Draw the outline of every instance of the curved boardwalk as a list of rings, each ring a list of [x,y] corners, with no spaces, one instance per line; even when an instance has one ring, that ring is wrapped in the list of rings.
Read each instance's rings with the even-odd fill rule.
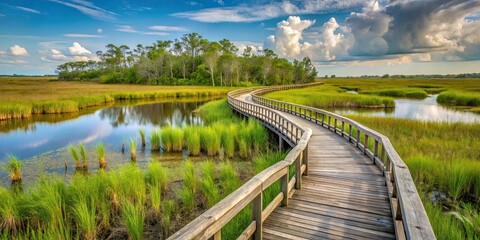
[[[312,134],[308,148],[309,158],[308,176],[303,176],[302,189],[297,189],[289,201],[288,207],[278,207],[266,220],[263,224],[263,239],[387,239],[395,238],[392,216],[385,179],[381,170],[362,152],[340,136],[312,122],[288,113],[275,111],[304,129],[311,128]],[[254,104],[249,93],[236,98]]]
[[[306,87],[322,83],[311,84],[235,90],[228,94],[228,103],[236,112],[245,116],[257,118],[261,123],[279,136],[279,147],[289,144],[292,148],[284,159],[255,175],[242,186],[174,234],[168,239],[211,239],[220,240],[222,236],[222,228],[227,224],[241,211],[251,206],[253,218],[237,239],[416,239],[436,239],[408,168],[402,160],[387,137],[350,119],[319,109],[264,98],[259,95],[272,91]],[[276,182],[280,182],[280,188],[271,202],[264,203],[264,191]]]

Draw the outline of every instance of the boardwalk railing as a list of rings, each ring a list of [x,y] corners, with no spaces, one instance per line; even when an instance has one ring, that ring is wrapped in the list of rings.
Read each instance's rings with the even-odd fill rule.
[[[395,230],[397,238],[402,239],[436,239],[424,208],[408,168],[396,151],[390,141],[387,137],[355,121],[333,113],[316,108],[269,99],[260,95],[270,92],[310,86],[311,85],[296,85],[265,88],[259,89],[252,92],[252,100],[256,103],[274,109],[290,113],[315,123],[330,130],[343,137],[361,150],[372,159],[372,163],[377,165],[383,171],[388,189],[393,218],[395,225]]]
[[[252,221],[239,237],[238,239],[248,239],[253,236],[256,239],[262,239],[262,224],[278,205],[288,206],[288,198],[292,196],[294,192],[294,188],[301,188],[301,175],[306,174],[308,167],[308,143],[312,133],[311,129],[303,129],[283,117],[271,109],[242,101],[236,99],[237,96],[252,91],[252,89],[242,89],[233,91],[228,94],[228,102],[233,109],[242,114],[255,117],[269,128],[282,135],[284,139],[295,146],[283,160],[264,170],[255,176],[238,189],[232,193],[177,232],[172,235],[169,239],[208,239],[213,237],[213,239],[221,239],[221,229],[242,210],[250,204],[253,204]],[[279,193],[268,206],[263,207],[263,191],[280,179],[281,185]],[[295,169],[295,176],[289,176],[289,169],[292,165]]]

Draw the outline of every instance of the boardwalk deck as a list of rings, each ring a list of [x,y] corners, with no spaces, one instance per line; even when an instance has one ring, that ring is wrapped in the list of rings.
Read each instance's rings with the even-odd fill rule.
[[[391,239],[395,237],[392,214],[388,197],[388,193],[382,171],[362,152],[340,136],[312,122],[288,113],[278,111],[276,112],[304,129],[308,128],[312,129],[312,134],[308,148],[309,154],[309,163],[308,176],[303,176],[302,190],[296,190],[291,199],[288,207],[278,207],[267,219],[263,225],[263,239]],[[253,104],[250,94],[245,94],[237,98]]]
[[[264,98],[259,95],[272,91],[306,87],[322,83],[262,88],[256,90],[246,89],[235,90],[228,94],[228,103],[236,112],[245,116],[257,118],[265,126],[277,134],[283,140],[279,141],[280,147],[285,140],[292,148],[284,159],[260,172],[242,186],[173,235],[168,239],[211,239],[220,240],[222,236],[222,228],[247,206],[252,206],[252,219],[238,239],[334,239],[414,239],[434,240],[435,236],[408,168],[402,160],[387,137],[359,123],[345,117],[319,109]],[[266,207],[263,202],[264,191],[279,180],[281,184],[278,194]],[[290,170],[295,170],[292,177]]]

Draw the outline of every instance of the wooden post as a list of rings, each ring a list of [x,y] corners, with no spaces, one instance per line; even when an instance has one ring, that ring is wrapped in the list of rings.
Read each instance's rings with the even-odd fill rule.
[[[288,194],[289,196],[288,187],[289,177],[288,166],[287,169],[287,173],[280,179],[281,183],[281,190],[283,193],[284,197],[282,201],[282,206],[286,207],[287,205],[288,207]]]
[[[329,130],[331,129],[331,116],[328,116],[328,121],[327,125]]]
[[[368,146],[369,144],[368,139],[369,141],[369,136],[365,133],[364,148],[364,154],[367,154]]]
[[[346,122],[342,121],[342,127],[341,125],[342,130],[341,128],[342,132],[341,133],[342,137],[344,137],[345,131],[345,123]]]
[[[315,123],[318,124],[318,112],[315,112]]]
[[[211,239],[214,240],[221,240],[221,229],[219,230],[213,235]]]
[[[337,130],[337,120],[335,117],[334,122],[334,131],[336,134]]]
[[[351,124],[349,124],[349,142],[352,142],[352,131],[353,129]]]
[[[308,154],[308,144],[307,142],[305,149],[303,151],[303,165],[304,163],[306,167],[305,170],[304,175],[308,175],[308,167],[309,163]]]
[[[375,157],[378,157],[378,148],[379,144],[377,140],[375,138],[374,147],[373,162],[374,165],[375,163]]]
[[[280,134],[278,134],[279,140],[279,150],[282,151],[284,150],[284,147],[283,144],[284,146],[283,142],[284,142]]]
[[[302,162],[301,164],[302,154],[303,156],[302,152],[297,158],[295,161],[296,165],[296,181],[295,185],[296,189],[302,189],[302,185],[301,178],[302,180],[301,168]]]
[[[360,142],[360,130],[357,129],[357,137],[356,146],[358,149]]]
[[[262,196],[263,192],[259,192],[261,193],[253,200],[253,219],[256,223],[256,228],[255,232],[253,236],[253,239],[257,240],[261,240],[262,238],[263,227],[262,226],[262,213],[263,209],[262,202]]]

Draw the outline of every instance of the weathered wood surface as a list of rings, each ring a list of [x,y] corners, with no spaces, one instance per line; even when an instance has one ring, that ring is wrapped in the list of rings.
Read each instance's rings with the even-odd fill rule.
[[[388,192],[382,172],[364,153],[347,142],[341,137],[324,128],[302,118],[283,112],[278,113],[305,129],[312,128],[312,135],[308,147],[309,156],[308,176],[303,176],[302,189],[296,190],[289,202],[288,207],[277,207],[263,224],[263,239],[340,239],[344,238],[363,239],[390,239],[395,238],[394,226],[388,198]],[[251,97],[248,93],[237,98],[251,103]]]
[[[350,119],[319,109],[267,99],[257,95],[268,91],[303,87],[307,85],[296,85],[268,88],[237,90],[229,93],[228,100],[231,107],[245,116],[257,118],[268,128],[276,133],[293,148],[283,160],[259,173],[240,188],[173,235],[168,239],[221,239],[221,228],[249,203],[253,205],[253,218],[251,223],[238,238],[241,239],[322,239],[436,239],[408,169],[391,144],[388,138]],[[278,179],[281,183],[281,189],[274,201],[267,206],[262,205],[263,191]],[[290,177],[287,169],[293,167],[296,173]]]

